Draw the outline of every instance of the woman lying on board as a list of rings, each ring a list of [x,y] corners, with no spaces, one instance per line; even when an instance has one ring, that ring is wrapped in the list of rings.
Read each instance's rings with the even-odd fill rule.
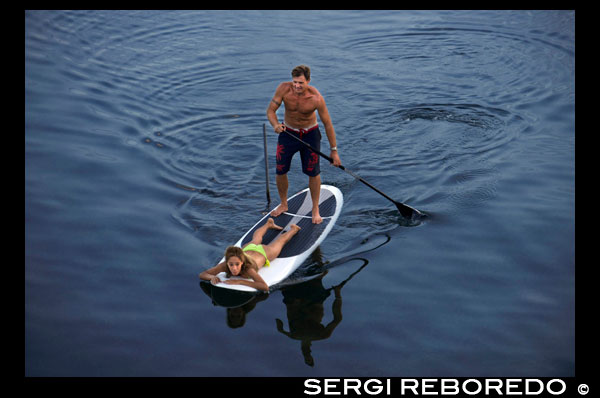
[[[301,228],[294,224],[290,226],[290,230],[282,234],[269,244],[263,245],[262,240],[268,229],[282,230],[283,228],[275,224],[273,219],[269,217],[268,221],[254,232],[252,240],[241,248],[234,246],[227,247],[225,254],[225,261],[199,274],[199,278],[203,280],[209,281],[214,285],[221,282],[217,275],[222,272],[226,273],[227,277],[236,276],[253,279],[252,281],[241,279],[230,279],[222,281],[227,284],[237,284],[249,286],[262,291],[268,291],[269,287],[258,272],[263,266],[269,266],[271,261],[278,257],[283,247]]]

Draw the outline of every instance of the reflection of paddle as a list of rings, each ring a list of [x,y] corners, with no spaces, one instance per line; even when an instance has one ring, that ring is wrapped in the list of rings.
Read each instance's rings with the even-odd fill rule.
[[[395,204],[402,216],[407,218],[412,219],[413,215],[421,216],[423,214],[421,212],[407,205],[394,200],[384,193],[353,172],[347,169],[342,165],[338,166],[338,167],[363,183],[381,195]],[[310,150],[326,159],[331,163],[333,163],[333,159],[313,147],[298,137],[286,130],[283,131],[291,137],[300,142],[310,149]]]
[[[367,266],[369,262],[367,259],[361,258],[355,258],[351,260],[358,260],[363,261],[363,263],[360,267],[359,269],[354,272],[348,277],[345,280],[338,284],[327,289],[325,290],[330,290],[343,287],[348,281],[349,281],[365,267]],[[325,271],[323,277],[328,272],[328,271],[329,270]]]
[[[331,262],[322,263],[322,259],[315,260],[318,264],[318,270],[310,270],[312,266],[297,270],[290,278],[276,286],[277,289],[286,289],[295,285],[299,285],[311,280],[318,278],[322,278],[328,273],[330,269],[334,268],[354,260],[364,261],[363,265],[346,280],[348,280],[361,270],[368,264],[368,260],[358,256],[375,250],[391,241],[391,236],[386,233],[378,233],[372,236],[375,237],[384,237],[385,241],[379,243],[378,241],[376,246],[366,249],[358,248],[358,250],[353,251],[349,250],[345,256]],[[372,237],[368,237],[360,243],[351,243],[348,247],[353,247],[362,245]],[[304,271],[300,273],[297,271]],[[310,272],[317,272],[313,274]],[[274,287],[270,290],[273,291]]]

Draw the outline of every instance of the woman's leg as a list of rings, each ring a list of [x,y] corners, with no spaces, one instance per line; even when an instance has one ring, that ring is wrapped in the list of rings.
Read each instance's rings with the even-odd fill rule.
[[[267,230],[271,229],[282,230],[283,228],[275,224],[273,219],[269,218],[267,222],[260,227],[253,233],[253,237],[251,241],[247,243],[244,247],[251,243],[256,244],[261,244],[264,236],[267,231]]]
[[[270,262],[271,261],[278,257],[285,244],[289,242],[289,241],[301,228],[294,224],[290,226],[290,230],[282,234],[276,239],[268,245],[262,245],[268,258]]]

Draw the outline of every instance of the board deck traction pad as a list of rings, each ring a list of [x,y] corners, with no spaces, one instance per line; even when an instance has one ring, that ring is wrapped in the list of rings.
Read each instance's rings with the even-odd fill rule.
[[[326,189],[322,189],[320,195],[320,200],[319,211],[323,219],[322,224],[312,225],[312,202],[309,191],[303,192],[296,196],[288,200],[288,211],[277,217],[273,217],[275,224],[284,228],[283,231],[269,229],[263,237],[262,244],[269,244],[282,233],[289,229],[290,224],[295,224],[305,230],[311,229],[310,233],[302,234],[302,230],[293,237],[283,248],[278,258],[285,258],[295,256],[308,249],[318,238],[331,220],[336,208],[336,200],[332,192]],[[241,247],[251,241],[254,231],[266,223],[269,217],[266,217],[249,231],[242,241]]]
[[[288,210],[277,217],[271,217],[270,212],[257,222],[235,245],[241,247],[250,242],[255,231],[266,223],[269,218],[273,218],[276,225],[283,227],[283,231],[269,229],[263,237],[262,244],[268,244],[274,240],[281,234],[290,229],[290,225],[297,224],[301,229],[283,248],[279,256],[271,262],[270,267],[263,267],[259,272],[270,287],[286,278],[299,266],[298,259],[310,255],[307,251],[320,239],[324,239],[323,233],[327,228],[331,229],[332,225],[337,220],[336,210],[343,205],[343,196],[336,187],[325,185],[321,185],[319,201],[319,211],[323,220],[321,224],[312,224],[312,202],[309,189],[307,188],[288,198]],[[271,274],[280,267],[289,268],[291,263],[284,263],[291,260],[295,265],[291,271],[282,278],[274,281],[268,279],[264,273]],[[236,290],[256,291],[256,289],[240,285],[229,285],[220,282],[217,287]],[[333,191],[337,191],[338,199]],[[300,258],[293,259],[296,255]],[[223,272],[218,276],[224,276]]]

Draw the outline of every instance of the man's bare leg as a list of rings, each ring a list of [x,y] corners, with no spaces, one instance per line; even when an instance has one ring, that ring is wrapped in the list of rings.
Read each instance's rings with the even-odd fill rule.
[[[320,224],[322,221],[319,211],[319,202],[321,182],[320,174],[314,177],[309,177],[309,187],[313,206],[312,207],[312,222],[315,224]]]
[[[271,212],[271,217],[276,217],[280,215],[284,212],[288,210],[287,196],[288,188],[288,182],[287,173],[282,175],[276,175],[276,180],[277,188],[281,201],[280,205]]]

